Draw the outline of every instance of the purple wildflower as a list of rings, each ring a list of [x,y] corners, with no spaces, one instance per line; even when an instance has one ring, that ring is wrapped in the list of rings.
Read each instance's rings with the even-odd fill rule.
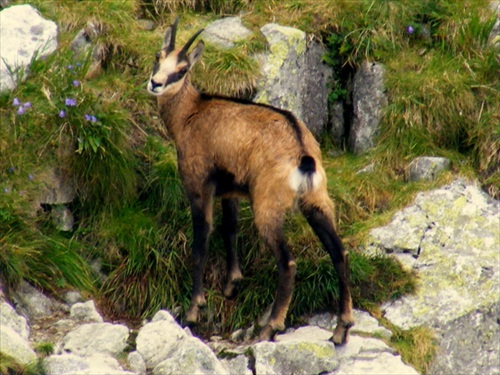
[[[90,115],[86,114],[84,116],[85,120],[90,121]]]
[[[12,105],[15,106],[19,106],[21,104],[18,98],[17,97],[13,99]]]
[[[96,123],[98,121],[96,117],[93,115],[91,115],[90,121],[94,123]]]
[[[65,101],[65,105],[68,106],[76,106],[76,100],[71,98],[66,98]]]
[[[18,115],[21,115],[25,113],[24,107],[23,106],[19,106],[17,112]]]
[[[32,181],[34,180],[34,176],[31,174],[29,174],[28,177],[29,180]]]
[[[9,192],[10,194],[10,190],[7,186],[5,189],[4,187],[4,192],[8,194]]]
[[[23,104],[23,107],[27,108],[31,108],[32,106],[31,102],[27,102]]]
[[[414,33],[414,28],[410,25],[409,25],[406,30],[409,35],[410,33],[410,35]]]
[[[63,110],[61,110],[58,115],[60,118],[64,118],[66,116],[66,112]]]
[[[80,81],[76,80],[73,81],[73,86],[76,87],[80,86]]]
[[[73,70],[73,65],[69,65],[66,67],[70,70]]]

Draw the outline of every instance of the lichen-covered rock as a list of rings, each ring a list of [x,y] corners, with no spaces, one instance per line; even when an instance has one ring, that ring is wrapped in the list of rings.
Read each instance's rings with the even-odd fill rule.
[[[376,375],[380,374],[389,375],[416,375],[419,373],[413,368],[403,363],[400,356],[395,353],[395,351],[388,346],[381,340],[351,335],[350,339],[348,344],[337,348],[337,358],[339,358],[340,364],[337,370],[329,374],[332,375]]]
[[[84,357],[90,356],[97,353],[113,356],[119,355],[125,349],[127,340],[129,333],[129,329],[125,326],[120,324],[102,323],[89,323],[80,326],[66,335],[63,340],[63,350],[68,353],[72,353]]]
[[[392,332],[383,326],[374,318],[364,311],[354,309],[353,313],[355,324],[351,329],[349,333],[353,334],[360,333],[388,339],[392,336]],[[311,317],[308,321],[309,324],[320,327],[330,332],[330,338],[337,323],[337,316],[330,313],[323,313]]]
[[[36,360],[36,356],[35,352],[31,349],[28,342],[18,334],[15,330],[8,326],[2,325],[0,323],[0,350],[3,354],[14,358],[18,363],[26,365],[35,361]]]
[[[324,373],[334,371],[340,363],[336,354],[334,344],[331,342],[318,340],[314,341],[289,340],[280,342],[261,342],[251,347],[252,352],[255,359],[255,374],[287,374],[304,375]]]
[[[385,69],[381,64],[372,62],[365,61],[361,65],[354,78],[353,99],[353,116],[351,128],[348,137],[349,148],[356,154],[361,154],[367,151],[375,145],[376,138],[379,133],[379,127],[383,108],[387,103],[387,97],[385,91],[384,79]]]
[[[241,354],[233,358],[219,359],[223,365],[228,371],[230,375],[252,375],[253,373],[249,365],[249,359],[245,355]]]
[[[27,340],[30,332],[28,324],[25,318],[17,314],[17,312],[8,303],[4,301],[0,301],[0,325],[9,327],[15,331],[21,338]]]
[[[55,312],[64,308],[62,304],[53,299],[49,298],[40,291],[25,281],[22,281],[12,293],[11,297],[19,312],[31,319],[36,319],[48,317],[55,313]]]
[[[328,95],[326,84],[331,74],[331,69],[322,62],[322,57],[325,51],[322,46],[314,42],[308,42],[305,33],[300,30],[275,24],[267,24],[260,29],[266,38],[269,46],[269,52],[262,70],[262,77],[257,85],[257,93],[255,97],[256,102],[269,104],[279,108],[291,111],[317,136],[321,133],[328,121]]]
[[[144,360],[141,355],[137,351],[133,351],[128,354],[127,358],[129,365],[130,369],[138,374],[146,374],[147,368],[146,364]]]
[[[33,58],[42,58],[47,56],[57,49],[57,25],[52,21],[44,19],[36,9],[29,5],[14,5],[6,8],[0,11],[0,33],[1,37],[0,50],[0,92],[13,89],[17,86],[18,78],[24,78],[22,72],[29,72],[29,65]]]
[[[443,188],[418,194],[412,205],[396,214],[389,225],[371,231],[367,250],[394,253],[406,266],[418,271],[418,288],[415,295],[407,296],[382,306],[386,319],[405,329],[422,325],[431,326],[438,334],[447,333],[441,339],[440,367],[447,363],[456,365],[455,356],[462,351],[471,350],[471,341],[478,340],[476,330],[471,327],[479,327],[477,321],[483,319],[479,311],[486,311],[499,302],[500,254],[500,216],[499,203],[480,190],[476,185],[462,181],[456,181]],[[500,354],[497,350],[490,353],[493,358],[486,359],[478,355],[475,359],[471,358],[468,367],[459,370],[455,367],[449,367],[441,373],[469,373],[468,368],[477,368],[476,373],[487,373],[489,367],[482,369],[478,362],[499,363]],[[483,337],[498,336],[498,326],[490,325],[493,330],[483,333]],[[460,330],[470,332],[469,340],[464,339]],[[449,329],[455,325],[458,329]],[[458,320],[462,328],[458,328]]]
[[[229,372],[217,358],[210,348],[204,344],[199,339],[192,337],[184,339],[176,352],[163,361],[158,364],[153,370],[153,375],[197,374],[216,375],[229,374]]]
[[[248,37],[253,33],[243,25],[240,17],[226,17],[209,24],[204,30],[201,36],[203,40],[216,45],[224,49],[228,49],[234,47],[235,43]]]
[[[450,164],[450,160],[446,158],[442,157],[430,157],[425,156],[416,158],[409,164],[409,181],[429,180],[433,180],[439,172],[449,169]]]

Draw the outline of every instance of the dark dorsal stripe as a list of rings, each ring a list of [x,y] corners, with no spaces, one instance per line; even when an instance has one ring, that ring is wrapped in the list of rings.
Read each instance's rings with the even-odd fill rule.
[[[294,131],[297,140],[300,145],[303,149],[302,132],[297,119],[294,114],[287,110],[282,109],[266,104],[260,103],[256,103],[252,101],[245,99],[235,98],[215,95],[211,95],[203,93],[201,95],[202,100],[210,101],[211,100],[223,100],[245,105],[251,105],[266,108],[277,113],[278,113],[286,118],[288,123]]]

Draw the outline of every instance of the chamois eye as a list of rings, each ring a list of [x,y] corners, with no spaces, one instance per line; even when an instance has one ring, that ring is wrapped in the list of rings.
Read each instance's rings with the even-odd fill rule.
[[[158,61],[161,55],[160,52],[157,52],[155,56],[156,60],[157,61]]]

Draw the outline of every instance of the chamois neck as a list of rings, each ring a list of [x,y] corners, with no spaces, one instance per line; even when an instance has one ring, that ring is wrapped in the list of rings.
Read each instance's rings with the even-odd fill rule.
[[[167,94],[158,97],[158,102],[159,112],[168,132],[173,139],[177,141],[179,133],[189,116],[194,113],[200,97],[200,93],[187,77],[181,89],[176,93],[171,95]]]

